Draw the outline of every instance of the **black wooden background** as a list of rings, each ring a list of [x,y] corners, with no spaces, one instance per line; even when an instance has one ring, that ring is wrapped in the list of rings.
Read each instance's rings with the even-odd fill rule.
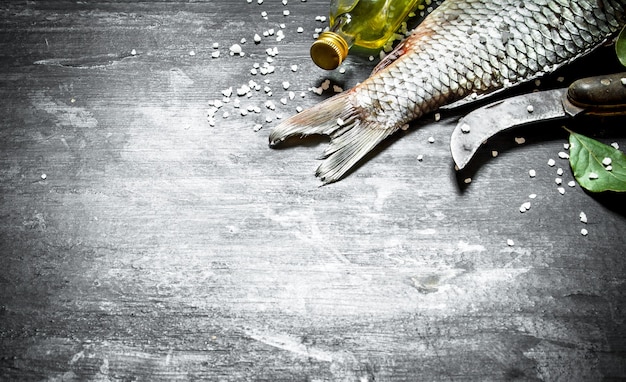
[[[588,381],[626,378],[625,199],[618,195],[595,196],[567,183],[573,179],[567,160],[558,158],[568,137],[558,124],[544,124],[502,135],[489,144],[466,174],[455,174],[448,139],[457,119],[472,107],[426,117],[389,141],[346,179],[322,188],[313,173],[327,141],[314,139],[276,151],[267,147],[267,134],[278,121],[331,95],[334,85],[347,89],[367,77],[377,60],[354,56],[344,66],[345,72],[324,72],[313,65],[307,54],[316,29],[326,27],[327,0],[204,1],[2,1],[0,14],[0,380],[78,381],[239,380],[296,381],[513,380]],[[623,120],[583,120],[567,125],[626,148]],[[609,67],[606,49],[583,65],[546,78],[539,87],[564,86],[573,79]],[[331,86],[320,95],[312,92],[328,79]],[[523,214],[518,208],[529,200],[532,208]],[[231,87],[230,102],[218,106]],[[237,43],[244,55],[229,53]]]

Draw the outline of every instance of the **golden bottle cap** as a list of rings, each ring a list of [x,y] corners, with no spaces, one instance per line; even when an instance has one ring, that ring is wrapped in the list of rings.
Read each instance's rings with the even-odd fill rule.
[[[327,31],[322,33],[316,41],[312,45],[310,49],[310,54],[313,61],[321,68],[327,70],[332,70],[337,68],[341,64],[348,54],[349,47],[345,40],[341,36],[333,32]]]

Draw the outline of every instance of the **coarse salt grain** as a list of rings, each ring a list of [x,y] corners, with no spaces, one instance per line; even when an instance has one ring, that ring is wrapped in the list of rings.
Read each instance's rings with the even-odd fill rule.
[[[521,145],[525,143],[525,138],[521,137],[516,137],[515,140],[516,143]]]
[[[549,159],[547,163],[548,165],[548,166],[552,167],[555,166],[556,163],[554,159]]]
[[[507,245],[510,246],[514,246],[515,243],[514,242],[512,239],[507,239]]]
[[[584,228],[582,228],[580,232],[582,236],[587,236],[588,234],[588,230]]]
[[[588,178],[591,180],[595,180],[599,178],[598,174],[594,172],[591,172],[588,174]]]
[[[580,212],[579,217],[581,222],[586,224],[588,220],[587,221],[587,216],[585,212]]]
[[[529,170],[529,175],[532,179],[533,178],[536,176],[536,171],[534,169],[530,169],[532,170]]]
[[[568,154],[565,152],[559,152],[558,154],[559,158],[564,159],[569,159],[569,154]]]
[[[609,157],[605,157],[602,161],[602,163],[604,166],[608,166],[611,165],[612,161],[613,160]]]

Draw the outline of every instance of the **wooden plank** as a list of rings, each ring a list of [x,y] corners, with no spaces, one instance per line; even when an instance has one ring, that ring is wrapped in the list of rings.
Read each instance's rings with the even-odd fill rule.
[[[469,174],[455,174],[448,149],[450,132],[462,111],[443,112],[440,122],[429,116],[414,124],[414,129],[394,137],[345,180],[322,188],[312,174],[326,141],[317,140],[275,151],[267,147],[268,131],[278,120],[324,99],[308,90],[328,79],[346,89],[366,77],[375,63],[364,57],[351,57],[345,73],[326,73],[314,67],[306,54],[316,28],[325,26],[314,18],[327,12],[327,1],[256,2],[213,0],[209,2],[13,2],[2,3],[0,96],[2,113],[0,155],[0,380],[314,380],[590,380],[624,378],[625,216],[622,196],[592,196],[573,186],[561,195],[554,180],[560,167],[565,184],[573,178],[565,160],[557,158],[567,138],[554,124],[504,135],[493,141]],[[251,79],[262,87],[234,108],[235,94],[217,113],[214,127],[206,120],[210,101],[223,99],[222,91],[248,84]],[[626,144],[615,119],[600,123],[600,139]],[[273,74],[251,75],[253,65],[267,63],[266,49],[276,47]],[[545,80],[549,87],[559,77],[588,73],[578,68]],[[241,43],[245,56],[229,56],[229,46]],[[275,33],[254,45],[253,36],[273,28]],[[530,199],[533,207],[522,215],[518,206]],[[212,58],[214,41],[219,43],[220,58]],[[523,146],[513,141],[520,133],[528,140]],[[284,29],[285,39],[276,42],[276,31]],[[265,108],[266,100],[274,101],[276,112]],[[589,216],[587,225],[579,221],[580,211]],[[501,151],[497,158],[490,158],[490,149]]]

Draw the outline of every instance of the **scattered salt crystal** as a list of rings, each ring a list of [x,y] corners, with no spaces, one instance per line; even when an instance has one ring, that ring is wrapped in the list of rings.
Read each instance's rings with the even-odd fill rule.
[[[259,124],[255,124],[253,128],[253,131],[256,132],[257,132],[262,129],[263,125]]]
[[[47,178],[47,174],[43,173],[42,175],[41,173],[41,178],[42,180],[46,180]]]
[[[369,61],[374,61],[375,57],[374,56],[370,56],[368,57]]]
[[[287,103],[287,98],[284,97],[280,99],[280,102],[284,105],[288,104]]]
[[[421,154],[420,153],[417,157],[418,162],[419,161],[422,161],[423,159],[423,155]]]
[[[531,203],[529,202],[525,202],[520,206],[519,210],[521,213],[525,213],[527,211],[531,208]]]
[[[561,76],[557,78],[557,81],[562,83],[565,79],[563,78],[565,77]]]
[[[290,100],[293,100],[295,97],[295,92],[291,91],[289,91],[288,96]]]
[[[289,88],[290,84],[288,81],[283,81],[285,82],[282,82],[283,89],[287,90]]]
[[[405,131],[409,129],[409,124],[404,124],[399,128],[403,131]]]
[[[258,70],[256,68],[252,68],[250,71],[250,72],[252,75],[256,75],[258,74]]]
[[[256,34],[255,34],[253,38],[254,42],[256,43],[260,43],[262,39],[260,35]]]
[[[589,179],[592,180],[598,179],[598,174],[594,172],[590,172],[588,176]]]
[[[298,69],[298,65],[294,64],[292,65],[291,66],[291,70],[292,72],[296,72]]]
[[[232,95],[233,89],[234,88],[230,87],[228,88],[223,90],[222,93],[225,97],[230,97]]]
[[[246,94],[250,92],[251,88],[248,86],[244,84],[239,88],[237,90],[237,95],[240,96],[246,95]]]
[[[605,167],[606,171],[612,171],[612,167],[613,166],[609,165]]]
[[[492,157],[497,157],[498,155],[498,151],[494,150],[491,152]]]
[[[534,194],[530,194],[528,197],[531,199],[535,199],[537,196],[537,195],[533,193]]]
[[[470,131],[470,125],[466,123],[463,123],[460,128],[463,133],[469,133]]]
[[[587,217],[585,213],[586,212],[580,212],[579,217],[581,222],[586,224],[587,222]]]
[[[602,163],[604,166],[608,166],[611,165],[612,161],[613,160],[609,157],[605,157],[602,161]]]
[[[305,30],[301,27],[298,27],[296,31],[298,32],[296,33],[303,33],[304,31]]]
[[[257,0],[257,4],[262,4],[263,2],[263,0]]]
[[[524,144],[525,142],[525,138],[521,137],[516,137],[515,140],[516,143],[519,144]]]
[[[533,105],[528,105],[527,107],[527,111],[528,113],[532,113],[534,110],[534,109]]]
[[[560,194],[563,195],[565,194],[565,189],[562,187],[558,187],[557,189]]]
[[[282,0],[282,4],[285,5],[287,5],[288,1],[289,0]]]
[[[568,150],[570,148],[570,144],[568,143],[564,143],[563,146],[565,150]]]
[[[290,11],[288,10],[283,10],[283,16],[288,16],[290,15]]]
[[[327,90],[330,86],[330,81],[331,80],[327,79],[323,81],[321,85],[321,89],[323,90]]]
[[[548,166],[552,167],[557,163],[553,160],[555,159],[549,159],[547,163],[548,165]]]
[[[557,185],[561,185],[562,183],[562,178],[557,178],[559,177],[555,178],[555,182]]]
[[[267,13],[266,11],[263,11],[262,10],[261,15],[263,18],[267,18]]]
[[[238,44],[234,44],[229,48],[231,55],[236,55],[234,54],[241,55],[242,51],[242,47]]]
[[[536,176],[536,171],[534,169],[530,169],[532,170],[529,170],[529,175],[532,179],[533,178]]]
[[[568,154],[565,152],[559,152],[558,154],[559,158],[564,159],[569,159],[569,154]]]
[[[344,123],[343,119],[339,118],[337,118],[336,122],[338,126],[343,126],[345,122]]]
[[[620,80],[623,86],[624,84],[626,87],[626,78],[621,78]]]
[[[558,176],[562,176],[564,172],[565,171],[561,168],[558,168],[556,173],[557,173]]]
[[[617,150],[619,150],[619,144],[617,142],[613,142],[612,144],[611,142],[611,146]]]
[[[514,246],[514,241],[511,239],[507,239],[507,245],[510,246]]]
[[[439,121],[441,117],[441,114],[439,113],[435,113],[434,115],[434,119],[435,121]]]
[[[267,117],[266,115],[266,122],[269,123],[273,121],[273,120],[272,116],[268,115]]]
[[[212,46],[214,49],[218,49],[219,47],[219,43],[216,42],[212,44]]]
[[[345,67],[341,67],[340,69],[339,67],[339,72],[340,74],[344,74],[346,71]]]
[[[430,143],[434,143],[435,142],[435,138],[431,136],[431,137],[428,138],[428,142]]]
[[[303,111],[303,108],[301,106],[297,106],[296,108],[296,112],[299,113]]]
[[[131,55],[135,56],[137,53],[138,52],[134,49],[132,49],[130,53]]]
[[[568,184],[569,187],[575,187],[576,183],[575,181],[569,181]]]
[[[220,51],[214,51],[213,53],[212,51],[211,57],[214,58],[218,58],[220,55]]]
[[[339,93],[343,92],[343,88],[337,85],[333,85],[333,90],[335,93]]]
[[[587,236],[588,234],[588,230],[584,228],[582,228],[580,232],[582,234],[580,235]]]
[[[468,177],[469,178],[465,178],[464,181],[465,184],[470,184],[472,181],[472,179]]]

